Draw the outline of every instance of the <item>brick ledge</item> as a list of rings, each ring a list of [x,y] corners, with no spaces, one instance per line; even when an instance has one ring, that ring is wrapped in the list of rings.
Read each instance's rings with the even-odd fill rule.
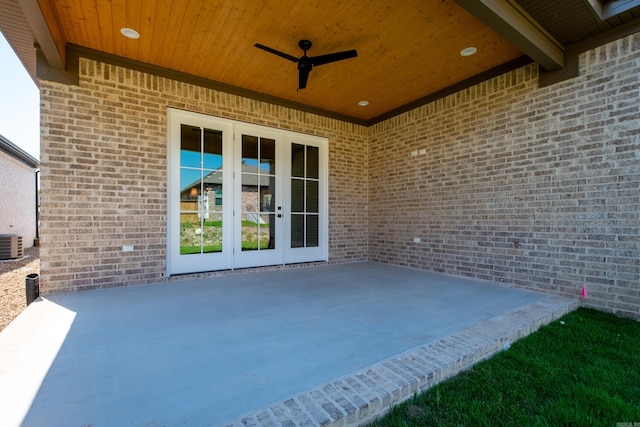
[[[244,415],[223,425],[230,427],[321,426],[333,427],[365,425],[383,416],[394,406],[424,391],[504,349],[506,345],[526,336],[543,326],[578,308],[580,302],[576,300],[553,296],[548,296],[542,300],[522,307],[512,312],[494,317],[482,323],[429,344],[418,347],[307,391],[285,399]]]

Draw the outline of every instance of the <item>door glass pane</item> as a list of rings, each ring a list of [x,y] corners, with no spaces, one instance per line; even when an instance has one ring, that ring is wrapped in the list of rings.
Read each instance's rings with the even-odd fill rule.
[[[260,153],[259,157],[260,163],[260,172],[266,174],[275,175],[275,140],[271,139],[264,138],[260,138]]]
[[[257,184],[258,175],[253,174],[242,173],[242,193],[241,197],[242,203],[242,210],[245,215],[243,219],[247,219],[245,214],[250,213],[256,214],[259,210],[259,188]]]
[[[222,217],[221,213],[213,212],[209,212],[203,222],[202,235],[203,253],[221,252],[222,248]]]
[[[199,127],[182,124],[181,127],[181,140],[180,163],[180,167],[200,168],[201,164],[201,130]]]
[[[319,238],[318,239],[319,232],[319,219],[317,215],[306,215],[306,247],[317,247],[319,243],[318,244]]]
[[[300,179],[291,179],[291,212],[304,212],[304,202],[305,204],[304,189],[305,181]]]
[[[275,183],[276,179],[275,173],[276,171],[275,146],[275,140],[266,138],[260,138],[259,142],[260,154],[259,158],[260,166],[259,170],[260,178],[260,190],[261,212],[275,212],[276,191],[276,187]]]
[[[222,131],[203,129],[196,126],[181,124],[180,181],[180,254],[187,255],[222,251]]]
[[[270,185],[267,187],[260,187],[260,204],[262,212],[275,212],[275,178],[270,178],[269,181]]]
[[[242,135],[242,161],[243,165],[246,163],[256,167],[258,158],[258,138],[254,136],[246,135]]]
[[[314,213],[318,213],[318,181],[306,181],[306,207],[305,211],[309,213],[309,212]]]
[[[243,174],[242,179],[242,213],[241,218],[242,250],[258,250],[259,225],[261,221],[259,211],[259,197],[258,186],[256,185],[257,175],[251,175]]]
[[[180,185],[181,191],[180,195],[181,205],[181,210],[191,211],[195,212],[198,211],[198,197],[201,193],[201,171],[182,168],[181,170]]]
[[[258,222],[252,221],[243,221],[242,228],[242,251],[257,250],[258,248],[259,235],[259,231]]]
[[[203,165],[203,169],[222,171],[222,133],[223,132],[209,129],[204,129]]]
[[[291,204],[291,212],[297,214],[292,214],[291,222],[291,248],[312,247],[317,247],[319,242],[319,147],[292,144],[292,153]]]
[[[241,234],[243,251],[275,249],[275,215],[270,214],[276,212],[276,205],[275,173],[276,169],[275,148],[275,140],[247,135],[242,135],[242,218]]]
[[[217,170],[208,173],[203,179],[203,184],[202,189],[204,193],[207,197],[208,203],[208,209],[213,209],[214,206],[217,206],[219,211],[223,210],[222,209],[222,171]]]
[[[305,165],[305,146],[303,145],[293,143],[291,148],[292,152],[292,164],[291,173],[292,177],[304,177]]]
[[[196,232],[200,225],[197,213],[181,212],[180,217],[180,255],[189,254],[200,253],[201,249],[201,243],[199,237]]]
[[[304,214],[291,214],[291,248],[299,248],[304,247],[304,234],[305,230],[304,223]]]
[[[247,214],[247,219],[242,221],[242,229],[241,233],[242,239],[242,251],[249,251],[271,249],[275,248],[275,215],[261,215],[251,213],[253,214]]]
[[[276,218],[275,214],[270,214],[266,215],[262,215],[263,223],[261,227],[260,249],[276,249],[275,232],[275,224],[276,226],[275,218]]]
[[[319,148],[312,146],[307,146],[307,157],[306,178],[319,179]]]

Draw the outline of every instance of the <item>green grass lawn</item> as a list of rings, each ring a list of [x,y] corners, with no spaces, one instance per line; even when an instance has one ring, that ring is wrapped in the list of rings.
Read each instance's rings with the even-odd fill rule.
[[[594,310],[582,308],[546,326],[529,336],[514,343],[511,348],[394,408],[386,417],[374,423],[373,426],[616,426],[640,425],[640,323]]]

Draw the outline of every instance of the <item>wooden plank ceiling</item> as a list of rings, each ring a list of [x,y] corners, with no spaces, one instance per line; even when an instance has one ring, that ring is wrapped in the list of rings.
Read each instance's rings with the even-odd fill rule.
[[[570,66],[564,71],[567,48],[596,40],[607,40],[607,32],[615,37],[640,31],[640,0],[401,0],[154,0],[0,0],[0,27],[35,80],[35,48],[29,43],[30,39],[39,45],[49,67],[41,67],[46,78],[65,73],[67,47],[79,46],[74,51],[95,57],[107,55],[209,80],[212,87],[224,86],[226,90],[343,118],[358,123],[369,124],[418,104],[477,76],[487,77],[487,71],[513,63],[514,59],[528,57],[556,77],[544,77],[547,81],[575,76],[575,48]],[[298,72],[296,63],[253,46],[259,43],[297,58],[303,55],[297,43],[303,38],[314,43],[307,55],[314,56],[355,49],[358,57],[314,67],[306,88],[297,92]],[[138,31],[141,36],[136,40],[125,38],[119,30],[126,27]],[[459,52],[466,47],[477,47],[476,55],[462,57]],[[368,101],[368,106],[358,106],[359,101]]]
[[[170,69],[263,94],[365,120],[373,118],[521,56],[521,52],[451,0],[405,0],[398,2],[383,0],[270,0],[258,1],[246,0],[224,1],[200,0],[89,0],[40,0],[41,7],[50,26],[57,23],[67,43]],[[358,50],[358,57],[316,67],[311,72],[306,90],[297,91],[298,79],[297,64],[254,47],[257,42],[297,57],[303,56],[297,42],[302,39],[312,40],[313,44],[307,55],[313,56],[353,49]],[[135,29],[142,36],[136,40],[126,39],[119,30],[124,27]],[[459,52],[470,45],[478,48],[477,54],[463,58]],[[368,107],[358,106],[359,101],[369,101]]]

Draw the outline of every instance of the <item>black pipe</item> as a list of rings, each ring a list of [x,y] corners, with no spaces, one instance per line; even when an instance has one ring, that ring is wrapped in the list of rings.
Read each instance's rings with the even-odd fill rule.
[[[39,194],[38,190],[39,184],[39,176],[40,170],[38,169],[35,173],[35,205],[36,213],[35,211],[36,225],[36,239],[39,239]]]

